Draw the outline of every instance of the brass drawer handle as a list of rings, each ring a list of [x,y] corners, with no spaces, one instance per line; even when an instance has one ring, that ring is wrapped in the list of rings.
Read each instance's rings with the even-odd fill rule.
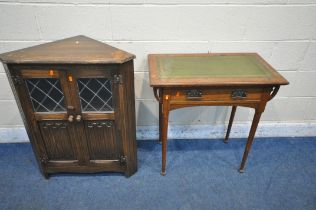
[[[241,89],[235,89],[237,90],[233,90],[231,96],[232,99],[235,100],[245,99],[247,96],[247,92],[245,90]]]
[[[186,97],[189,99],[198,99],[202,97],[202,91],[197,89],[191,89],[193,90],[188,90],[186,93]]]

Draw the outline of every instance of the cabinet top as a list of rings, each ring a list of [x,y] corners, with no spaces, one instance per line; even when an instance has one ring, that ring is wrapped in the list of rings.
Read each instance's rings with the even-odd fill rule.
[[[35,46],[2,54],[0,56],[0,60],[5,63],[30,63],[65,64],[120,64],[126,62],[135,58],[135,55],[129,53],[116,48],[85,36],[81,35]]]

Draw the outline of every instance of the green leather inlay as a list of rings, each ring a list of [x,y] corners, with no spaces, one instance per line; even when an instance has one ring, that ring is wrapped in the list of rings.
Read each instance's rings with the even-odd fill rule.
[[[199,57],[195,56],[163,57],[157,58],[157,67],[159,74],[160,78],[182,78],[195,77],[202,78],[213,77],[269,77],[272,75],[255,56],[249,55],[227,55],[223,56],[219,55],[220,56],[203,56]]]

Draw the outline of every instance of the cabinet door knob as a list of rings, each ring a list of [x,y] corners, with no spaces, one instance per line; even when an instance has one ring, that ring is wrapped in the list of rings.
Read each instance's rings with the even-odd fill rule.
[[[74,116],[73,115],[69,115],[68,120],[69,122],[73,122],[74,118]]]
[[[81,121],[82,117],[81,115],[77,115],[76,117],[76,121],[79,122]]]

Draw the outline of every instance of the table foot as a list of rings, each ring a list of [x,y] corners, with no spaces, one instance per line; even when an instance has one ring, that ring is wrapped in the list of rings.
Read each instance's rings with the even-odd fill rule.
[[[161,175],[164,176],[166,175],[166,172],[161,172]]]
[[[228,144],[229,143],[228,138],[226,141],[226,138],[223,142],[226,144]]]
[[[244,169],[238,169],[239,173],[244,173]]]

